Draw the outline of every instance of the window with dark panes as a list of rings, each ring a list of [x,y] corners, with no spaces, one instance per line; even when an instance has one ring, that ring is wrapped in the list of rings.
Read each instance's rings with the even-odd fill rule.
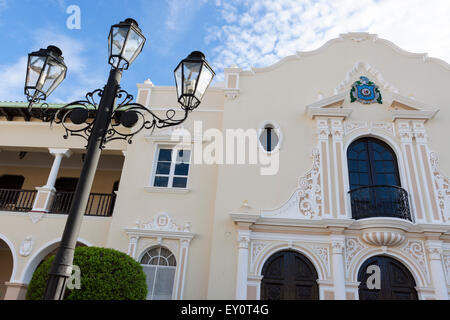
[[[158,152],[156,168],[154,176],[153,185],[155,187],[178,188],[187,188],[191,151],[183,149],[159,148]]]
[[[370,138],[363,138],[352,143],[348,150],[348,165],[350,185],[351,190],[361,187],[379,185],[383,185],[400,186],[400,182],[396,157],[392,149],[385,143],[379,140]]]

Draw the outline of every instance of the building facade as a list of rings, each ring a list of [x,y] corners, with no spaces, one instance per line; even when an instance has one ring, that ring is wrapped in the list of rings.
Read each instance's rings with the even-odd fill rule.
[[[450,153],[446,136],[450,131],[450,96],[446,93],[450,83],[450,66],[441,60],[405,51],[388,41],[367,33],[349,33],[332,40],[317,50],[289,56],[271,66],[246,70],[235,67],[225,68],[223,81],[208,89],[203,102],[180,127],[160,131],[139,133],[130,145],[122,141],[112,141],[103,152],[79,237],[79,245],[114,248],[130,255],[143,265],[149,287],[149,299],[421,299],[450,299],[450,180],[445,174],[450,171]],[[23,299],[36,266],[58,247],[71,199],[82,164],[86,141],[79,137],[64,138],[64,127],[41,122],[28,116],[25,103],[0,103],[0,298]],[[163,113],[176,104],[176,88],[156,86],[147,81],[138,85],[137,101],[156,112]]]

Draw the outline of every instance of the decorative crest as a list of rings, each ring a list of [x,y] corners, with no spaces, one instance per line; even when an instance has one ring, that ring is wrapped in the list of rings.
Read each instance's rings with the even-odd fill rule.
[[[351,102],[358,101],[365,104],[369,104],[377,102],[382,105],[382,97],[378,86],[376,85],[365,76],[361,76],[359,80],[354,83],[351,90],[350,95]]]

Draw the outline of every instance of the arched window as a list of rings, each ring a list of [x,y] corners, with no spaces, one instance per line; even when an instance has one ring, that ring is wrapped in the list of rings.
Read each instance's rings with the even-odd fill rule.
[[[362,138],[352,143],[348,150],[348,164],[350,179],[350,189],[354,189],[359,187],[377,185],[387,185],[400,186],[400,182],[396,156],[392,149],[385,143],[379,140],[371,138]]]
[[[397,160],[395,153],[387,144],[379,140],[371,138],[364,138],[354,141],[349,147],[347,153],[350,188],[353,218],[358,219],[373,217],[394,217],[411,220],[409,211],[408,196],[406,191],[401,188]]]
[[[147,300],[171,300],[172,298],[173,287],[176,270],[176,261],[175,257],[170,250],[159,246],[152,248],[145,252],[140,261],[147,278],[148,291]]]
[[[279,130],[275,125],[271,124],[266,124],[261,130],[260,134],[259,139],[261,146],[265,151],[270,152],[274,151],[277,146],[279,145],[280,139],[279,134]]]

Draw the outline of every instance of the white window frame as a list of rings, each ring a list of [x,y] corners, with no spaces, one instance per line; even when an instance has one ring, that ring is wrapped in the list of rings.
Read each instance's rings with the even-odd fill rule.
[[[182,145],[182,146],[166,144],[157,144],[155,150],[151,179],[150,180],[150,188],[154,189],[165,190],[189,190],[190,178],[190,174],[192,163],[191,164],[192,156],[192,149],[190,146]],[[158,163],[159,156],[161,149],[172,149],[172,156],[169,174],[167,175],[156,174]],[[190,151],[188,174],[186,176],[175,175],[175,171],[177,156],[177,152],[181,150]],[[155,186],[155,182],[156,176],[168,176],[168,187]],[[173,187],[173,179],[178,177],[187,179],[186,187],[182,188],[178,187]]]
[[[169,266],[161,265],[158,263],[159,264],[154,266],[156,266],[155,275],[155,277],[153,281],[153,285],[151,299],[147,299],[150,301],[156,301],[152,298],[154,298],[155,289],[158,270],[161,268],[164,268],[171,269],[175,270],[174,275],[172,282],[172,289],[171,300],[174,300],[176,295],[176,283],[178,276],[177,277],[178,271],[178,263],[177,258],[170,248],[161,245],[157,245],[149,248],[142,253],[138,260],[139,263],[143,266],[152,266],[149,264],[144,264],[143,265],[142,260],[147,253],[151,250],[155,248],[158,248],[159,250],[164,249],[168,250],[175,259],[175,266]],[[161,255],[158,256],[161,257]]]

